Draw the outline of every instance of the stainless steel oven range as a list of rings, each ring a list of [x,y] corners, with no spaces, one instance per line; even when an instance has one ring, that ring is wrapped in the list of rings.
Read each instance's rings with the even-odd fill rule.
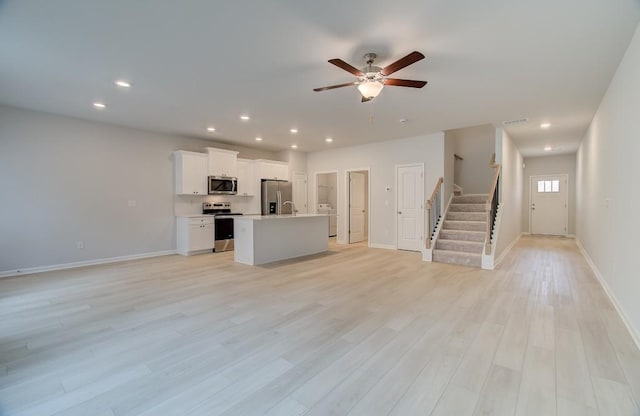
[[[214,215],[214,228],[215,242],[214,251],[216,252],[229,251],[234,249],[234,228],[233,217],[242,214],[231,211],[231,204],[228,202],[205,202],[203,205],[203,215]]]

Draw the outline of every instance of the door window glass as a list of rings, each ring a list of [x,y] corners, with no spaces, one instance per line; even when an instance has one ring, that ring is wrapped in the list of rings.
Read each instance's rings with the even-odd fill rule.
[[[541,180],[537,181],[537,192],[540,193],[548,193],[550,192],[557,193],[560,191],[559,188],[559,180]]]

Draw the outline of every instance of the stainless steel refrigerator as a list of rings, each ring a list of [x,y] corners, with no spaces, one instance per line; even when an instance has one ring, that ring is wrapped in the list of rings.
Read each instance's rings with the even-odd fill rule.
[[[292,201],[292,186],[291,182],[279,180],[273,180],[261,179],[261,195],[262,215],[273,215],[292,214],[292,204],[282,204],[287,201]]]

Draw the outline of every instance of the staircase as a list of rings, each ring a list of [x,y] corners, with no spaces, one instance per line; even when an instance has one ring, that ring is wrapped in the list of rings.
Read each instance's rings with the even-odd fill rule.
[[[485,239],[487,231],[487,211],[486,207],[487,195],[463,195],[454,197],[448,210],[433,251],[433,261],[444,263],[481,267]]]

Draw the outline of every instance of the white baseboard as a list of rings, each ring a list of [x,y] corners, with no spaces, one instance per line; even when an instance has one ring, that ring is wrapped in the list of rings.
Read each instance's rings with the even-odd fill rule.
[[[522,237],[524,233],[521,233],[507,246],[503,252],[494,263],[494,268],[498,266],[504,259],[506,256]]]
[[[637,347],[640,348],[640,335],[633,325],[615,296],[612,290],[610,289],[603,276],[598,269],[588,253],[581,244],[579,238],[575,238],[575,241],[581,253],[594,273],[605,292],[616,309],[624,324],[631,336]]]
[[[369,243],[369,247],[373,248],[388,249],[392,250],[396,250],[396,247],[393,245],[383,244],[373,243]]]
[[[28,268],[14,270],[2,271],[0,273],[0,278],[37,273],[59,270],[95,265],[119,262],[146,258],[163,256],[176,254],[176,250],[166,250],[168,251],[163,251],[116,257],[83,261],[53,265]]]

